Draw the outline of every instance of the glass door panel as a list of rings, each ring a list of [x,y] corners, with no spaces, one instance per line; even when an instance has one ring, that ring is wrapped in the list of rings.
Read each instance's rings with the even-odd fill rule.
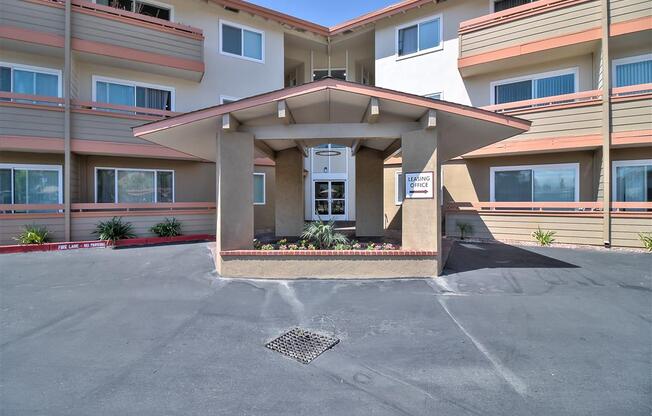
[[[329,220],[342,220],[346,219],[346,186],[344,181],[318,181],[314,183],[314,219]]]

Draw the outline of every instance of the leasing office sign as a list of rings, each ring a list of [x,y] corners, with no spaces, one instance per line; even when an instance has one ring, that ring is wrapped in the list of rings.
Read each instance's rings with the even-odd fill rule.
[[[420,172],[418,173],[405,173],[405,199],[430,199],[434,198],[434,172]]]

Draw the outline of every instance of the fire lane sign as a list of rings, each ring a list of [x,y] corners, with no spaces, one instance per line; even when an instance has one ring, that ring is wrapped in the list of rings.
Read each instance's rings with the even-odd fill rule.
[[[405,173],[405,199],[430,199],[434,198],[434,172],[418,172],[416,173]]]

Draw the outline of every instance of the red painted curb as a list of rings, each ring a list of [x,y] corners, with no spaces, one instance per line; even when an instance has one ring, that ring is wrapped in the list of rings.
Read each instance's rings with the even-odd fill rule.
[[[143,246],[159,244],[182,242],[184,242],[215,241],[215,235],[202,234],[200,235],[193,235],[170,237],[156,237],[136,238],[116,241],[114,245],[116,247],[120,247]]]

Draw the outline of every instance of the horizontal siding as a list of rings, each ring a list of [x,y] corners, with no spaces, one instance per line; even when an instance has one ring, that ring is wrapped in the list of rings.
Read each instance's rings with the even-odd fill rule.
[[[63,112],[61,111],[15,107],[3,105],[0,108],[0,135],[5,136],[29,136],[55,138],[63,138]]]
[[[609,0],[610,10],[610,14],[611,22],[614,23],[622,22],[637,19],[652,15],[652,7],[649,0]]]
[[[79,39],[126,47],[150,53],[156,53],[175,57],[200,61],[202,60],[203,41],[184,36],[152,29],[135,24],[131,24],[101,17],[82,13],[75,13],[72,23],[73,36]]]
[[[149,231],[152,226],[162,221],[166,218],[175,218],[182,223],[182,234],[186,235],[201,234],[215,234],[216,228],[216,221],[214,213],[177,215],[169,212],[165,214],[148,216],[142,215],[121,215],[124,222],[128,222],[132,224],[133,230],[137,237],[149,237],[156,236]],[[73,240],[92,240],[97,239],[97,235],[93,234],[97,224],[101,221],[109,220],[112,216],[100,217],[94,217],[76,216],[73,214],[71,234]]]
[[[41,4],[18,0],[0,0],[0,26],[10,26],[39,31],[59,36],[64,36],[64,12],[63,8],[49,6]]]
[[[14,238],[23,231],[25,225],[30,225],[35,224],[41,226],[45,226],[49,232],[50,239],[54,242],[64,241],[65,236],[64,231],[64,222],[63,215],[55,217],[35,218],[24,218],[12,219],[4,218],[0,219],[0,245],[7,245],[18,244]]]
[[[115,116],[90,114],[84,113],[74,113],[72,119],[72,135],[73,139],[92,140],[138,144],[152,144],[150,142],[134,137],[131,128],[148,122],[147,120],[143,120],[119,117]]]
[[[647,233],[652,235],[652,219],[650,218],[622,217],[612,217],[612,231],[611,240],[612,246],[623,247],[635,247],[640,248],[644,247],[642,242],[639,237],[639,233]]]
[[[652,130],[652,98],[627,101],[615,101],[612,105],[612,124],[614,132],[634,131],[643,130]]]
[[[601,130],[602,120],[601,105],[597,104],[556,110],[551,110],[525,113],[521,114],[515,113],[509,113],[511,115],[532,121],[532,125],[529,131],[523,134],[514,137],[508,140],[516,140],[546,138],[573,137],[600,134]]]
[[[464,57],[545,39],[584,31],[600,26],[600,2],[595,0],[587,2],[507,22],[503,24],[492,26],[461,35],[461,56]]]
[[[460,237],[458,223],[466,223],[472,226],[473,230],[468,237],[483,239],[488,239],[522,241],[537,241],[530,235],[539,227],[545,231],[555,231],[555,242],[574,244],[603,245],[602,230],[602,217],[594,217],[547,216],[539,215],[484,215],[473,213],[446,213],[446,234],[455,237]]]

